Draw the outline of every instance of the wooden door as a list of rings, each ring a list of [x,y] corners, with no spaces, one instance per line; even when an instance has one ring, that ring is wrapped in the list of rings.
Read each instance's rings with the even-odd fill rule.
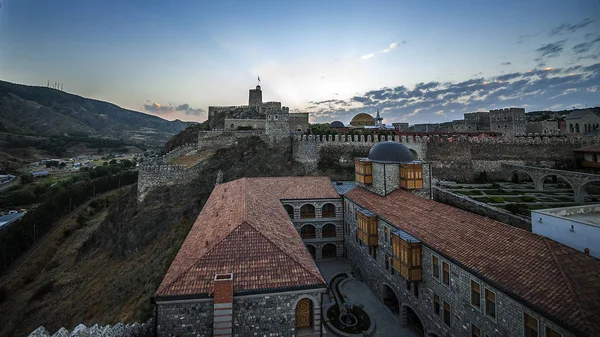
[[[297,303],[296,310],[296,328],[307,328],[312,326],[312,302],[309,298],[304,298]]]

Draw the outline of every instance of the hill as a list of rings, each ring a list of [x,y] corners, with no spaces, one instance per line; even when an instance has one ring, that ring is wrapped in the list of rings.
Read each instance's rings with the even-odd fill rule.
[[[0,313],[3,323],[0,327],[0,336],[25,336],[42,324],[52,332],[62,326],[71,329],[80,323],[91,325],[95,323],[112,324],[119,322],[146,321],[152,313],[153,305],[151,299],[176,253],[215,185],[217,177],[221,171],[224,182],[247,176],[277,176],[300,175],[305,171],[292,161],[290,148],[270,149],[259,137],[250,137],[241,140],[234,146],[217,150],[208,158],[197,178],[184,185],[158,187],[150,192],[143,202],[138,202],[136,188],[132,187],[113,200],[105,200],[104,204],[112,204],[110,208],[90,207],[79,219],[68,226],[40,249],[24,267],[16,272],[0,289]],[[174,138],[185,138],[174,141],[185,142],[188,132]]]
[[[54,89],[45,87],[23,85],[0,81],[0,132],[17,134],[50,136],[57,135],[72,134],[94,136],[113,137],[130,142],[152,142],[158,146],[163,144],[172,136],[185,128],[187,123],[179,121],[168,121],[158,117],[135,111],[124,109],[114,104],[83,97]]]

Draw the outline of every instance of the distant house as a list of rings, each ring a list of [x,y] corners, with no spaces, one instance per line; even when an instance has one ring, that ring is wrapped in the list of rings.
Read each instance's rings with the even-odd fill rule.
[[[577,163],[579,167],[585,169],[586,173],[596,174],[600,174],[600,146],[591,146],[574,150],[577,159]]]
[[[34,178],[47,177],[49,175],[49,171],[38,171],[36,172],[32,172],[32,174]]]
[[[20,219],[20,218],[26,214],[26,212],[16,212],[16,213],[0,216],[0,231],[4,230],[9,225]]]
[[[600,113],[597,108],[592,108],[588,109],[582,109],[573,111],[572,113],[565,117],[566,127],[565,133],[569,135],[580,135],[591,134],[595,135],[600,126]]]
[[[586,253],[600,259],[600,204],[594,205],[587,205],[538,210],[531,210],[532,232],[547,237],[570,247]]]

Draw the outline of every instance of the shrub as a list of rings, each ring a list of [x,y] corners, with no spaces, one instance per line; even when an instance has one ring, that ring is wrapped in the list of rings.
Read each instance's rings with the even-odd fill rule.
[[[8,297],[8,291],[5,285],[1,285],[3,286],[0,286],[0,303],[4,302]]]
[[[529,210],[527,206],[527,205],[520,203],[511,203],[505,206],[506,210],[511,212],[514,214],[520,214],[527,215],[529,214]]]
[[[20,184],[24,184],[22,185],[28,184],[32,182],[33,182],[33,175],[29,173],[30,174],[22,174],[20,177]]]
[[[46,282],[39,287],[32,296],[30,300],[32,301],[41,300],[44,296],[52,291],[54,282],[53,280]]]
[[[492,188],[499,189],[501,187],[500,184],[496,183],[492,183],[491,186]]]
[[[524,202],[530,202],[534,201],[534,198],[530,196],[523,196],[522,199]]]
[[[493,196],[492,198],[491,196],[491,202],[494,203],[500,203],[504,202],[504,198],[502,197],[497,196]]]

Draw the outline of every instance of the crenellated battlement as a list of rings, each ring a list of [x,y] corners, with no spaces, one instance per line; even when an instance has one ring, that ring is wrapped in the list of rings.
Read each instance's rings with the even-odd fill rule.
[[[170,151],[163,156],[162,157],[167,161],[181,156],[186,155],[196,150],[197,150],[197,143],[189,143],[178,147]]]

